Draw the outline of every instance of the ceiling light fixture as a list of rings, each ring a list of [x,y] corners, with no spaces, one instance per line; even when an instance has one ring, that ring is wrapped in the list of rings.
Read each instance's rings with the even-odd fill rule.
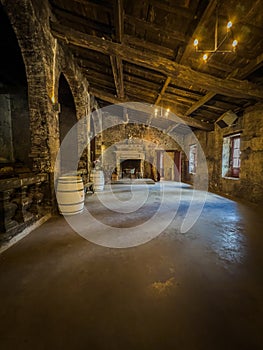
[[[164,107],[156,107],[154,110],[154,117],[166,118],[168,117],[170,112],[170,108],[165,109]]]
[[[214,48],[209,50],[204,50],[199,48],[199,41],[196,37],[193,43],[196,52],[204,53],[203,57],[203,61],[207,63],[208,57],[208,53],[212,54],[217,52],[220,53],[226,53],[233,52],[235,51],[238,44],[237,40],[233,38],[233,34],[232,29],[233,25],[232,21],[228,21],[226,25],[226,32],[224,36],[220,42],[219,41],[218,33],[219,25],[219,6],[217,2],[216,9],[216,16],[214,34]],[[232,44],[232,48],[230,49],[220,49],[225,42],[228,38],[232,38],[233,39]]]

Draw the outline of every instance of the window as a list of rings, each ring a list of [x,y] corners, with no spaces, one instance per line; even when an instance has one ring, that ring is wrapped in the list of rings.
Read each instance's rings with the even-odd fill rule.
[[[222,164],[222,176],[225,177],[239,178],[240,166],[240,134],[235,134],[237,135],[227,136],[229,137],[224,137],[223,142]]]
[[[190,144],[189,157],[189,173],[194,174],[196,173],[197,161],[197,145],[195,144],[191,145]]]

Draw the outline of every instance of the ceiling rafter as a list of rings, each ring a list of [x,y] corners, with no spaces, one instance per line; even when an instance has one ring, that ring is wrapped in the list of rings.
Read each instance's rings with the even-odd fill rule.
[[[90,93],[94,95],[96,97],[112,104],[117,104],[121,102],[125,102],[127,104],[127,108],[133,108],[131,107],[134,106],[133,102],[126,98],[125,97],[123,101],[121,101],[115,96],[94,88],[90,88]],[[208,131],[212,130],[213,126],[203,122],[194,119],[189,117],[184,117],[183,115],[179,115],[179,118],[186,124],[192,127]],[[152,107],[145,104],[145,105],[141,104],[143,105],[140,105],[140,110],[141,110],[148,113],[150,119],[151,117],[152,119]],[[173,116],[172,118],[170,114],[169,120],[173,120]],[[176,117],[175,121],[178,123],[178,119]],[[130,107],[129,107],[129,103],[130,103]]]
[[[263,54],[261,54],[258,56],[243,68],[241,69],[243,70],[237,69],[233,71],[233,72],[228,75],[227,79],[234,77],[236,77],[240,79],[244,79],[245,78],[251,74],[257,69],[263,65]],[[187,110],[186,115],[188,116],[196,110],[202,106],[214,97],[215,97],[217,93],[209,92],[208,93],[195,103]]]
[[[101,0],[98,2],[96,2],[88,0],[75,0],[73,1],[86,6],[91,6],[99,9],[100,11],[103,7],[103,9],[112,10],[112,6],[110,2],[109,1],[105,1]]]
[[[201,17],[192,35],[191,39],[190,39],[186,48],[181,59],[180,63],[183,64],[184,64],[189,55],[193,50],[193,41],[192,39],[198,36],[199,33],[201,28],[204,24],[204,23],[207,19],[207,18],[211,17],[211,16],[215,10],[217,5],[217,0],[210,0],[208,4]]]
[[[68,10],[59,8],[58,6],[53,5],[52,11],[56,16],[59,20],[64,22],[68,25],[73,25],[77,28],[88,28],[91,30],[104,33],[106,35],[111,36],[113,32],[113,28],[110,27],[110,26],[90,18],[89,19],[82,15],[71,12]]]
[[[192,37],[194,37],[200,29],[199,29],[201,24],[202,25],[204,21],[207,17],[211,15],[211,14],[214,10],[217,3],[217,1],[216,0],[212,0],[207,6],[196,28],[195,29],[193,34]],[[156,104],[158,104],[159,103],[167,88],[171,81],[171,77],[169,76],[168,76],[161,90],[160,94],[159,94],[155,103]],[[192,49],[191,40],[190,41],[183,53],[180,59],[180,63],[183,64],[187,56],[188,56]]]
[[[263,53],[255,59],[242,69],[242,72],[239,72],[239,70],[235,70],[229,73],[226,79],[229,79],[233,77],[236,77],[240,79],[244,79],[245,78],[254,71],[262,64],[263,58]],[[217,93],[208,92],[208,93],[190,107],[186,113],[187,117],[188,116],[217,95]],[[193,36],[194,37],[198,36],[199,29],[208,16],[210,16],[214,10],[217,4],[216,0],[211,1],[206,10],[202,19],[200,20],[199,25]],[[248,20],[252,18],[257,8],[261,1],[262,0],[257,0],[256,3],[246,15],[242,20]],[[185,52],[183,59],[185,59],[192,50],[192,43],[190,42]]]
[[[195,111],[200,107],[202,106],[207,102],[213,98],[216,94],[213,92],[208,92],[208,93],[201,98],[201,99],[196,102],[186,111],[185,115],[188,116]]]
[[[162,55],[163,56],[169,58],[173,57],[174,53],[174,50],[170,49],[160,45],[141,39],[125,34],[123,37],[123,43],[127,45],[132,46],[138,47],[142,50],[148,49],[146,50],[150,51],[155,52]]]
[[[155,104],[158,105],[161,100],[164,93],[171,80],[170,76],[169,78],[168,76],[159,94],[158,95],[157,100],[156,98]]]
[[[123,99],[125,94],[124,91],[123,71],[123,67],[122,60],[118,55],[110,55],[110,59],[113,73],[114,81],[118,98]],[[121,43],[122,43],[123,37],[124,18],[123,15],[124,14],[123,7],[123,0],[115,0],[115,18],[114,18],[116,34],[116,42]]]
[[[186,7],[178,6],[173,6],[169,5],[162,1],[162,2],[155,0],[149,0],[149,3],[158,9],[166,11],[166,12],[174,14],[178,16],[182,16],[186,18],[190,19],[194,16],[193,15],[190,10]]]
[[[195,71],[188,67],[165,58],[160,57],[154,54],[142,53],[140,51],[122,44],[116,43],[93,36],[76,31],[72,29],[53,22],[50,23],[54,37],[65,41],[74,45],[101,52],[110,55],[118,55],[120,58],[144,67],[152,69],[167,75],[176,80],[178,78],[185,82],[186,85],[193,85],[203,89],[211,90],[213,92],[233,97],[241,97],[251,99],[263,100],[263,89],[255,84],[244,81],[231,78],[232,79],[220,79],[207,74]]]
[[[166,28],[164,32],[163,27],[160,26],[142,19],[136,18],[132,16],[125,14],[124,18],[126,22],[134,25],[138,28],[142,28],[144,30],[150,30],[154,32],[157,32],[160,37],[165,37],[170,38],[170,37],[176,40],[184,43],[188,42],[189,38],[187,35],[182,34],[182,32],[170,30]]]
[[[239,78],[243,79],[247,77],[263,65],[263,53],[262,53],[256,57],[256,58],[252,60],[241,70],[239,70],[237,74],[238,78]]]

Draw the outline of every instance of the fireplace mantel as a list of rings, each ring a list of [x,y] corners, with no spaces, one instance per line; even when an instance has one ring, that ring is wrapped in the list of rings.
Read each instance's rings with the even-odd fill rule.
[[[143,144],[137,143],[128,142],[126,143],[122,143],[115,145],[116,163],[116,167],[118,179],[120,179],[122,175],[121,172],[121,164],[120,166],[121,161],[131,159],[136,159],[141,160],[140,169],[141,175],[143,172],[143,162],[145,159],[145,152]]]

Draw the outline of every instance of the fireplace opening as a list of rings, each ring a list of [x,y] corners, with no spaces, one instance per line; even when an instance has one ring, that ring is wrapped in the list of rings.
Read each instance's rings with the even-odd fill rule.
[[[120,165],[121,169],[121,174],[122,178],[140,178],[142,177],[141,166],[141,160],[139,159],[127,159],[122,161],[121,161]]]

